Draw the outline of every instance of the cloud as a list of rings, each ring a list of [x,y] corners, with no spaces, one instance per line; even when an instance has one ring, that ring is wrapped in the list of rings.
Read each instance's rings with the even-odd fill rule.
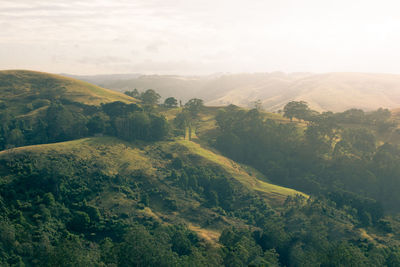
[[[105,56],[101,57],[84,57],[78,60],[77,62],[81,64],[86,64],[93,65],[91,64],[98,65],[104,65],[115,64],[117,65],[123,63],[131,63],[131,60],[127,59],[128,58],[109,56]]]
[[[158,53],[160,48],[164,45],[168,44],[167,43],[163,41],[156,41],[146,46],[146,51],[152,53]]]
[[[246,0],[72,0],[0,0],[0,52],[16,56],[1,57],[0,67],[13,66],[22,67],[31,66],[50,71],[54,69],[72,69],[77,72],[122,71],[133,69],[138,72],[143,71],[200,71],[272,71],[276,70],[291,71],[341,71],[348,70],[359,71],[400,72],[398,48],[400,44],[400,18],[397,13],[400,8],[400,2],[392,0],[381,2],[375,1],[347,0],[327,1],[314,0],[294,1],[288,0],[274,1]],[[40,60],[32,53],[33,49],[42,51]],[[24,58],[18,57],[22,50]]]

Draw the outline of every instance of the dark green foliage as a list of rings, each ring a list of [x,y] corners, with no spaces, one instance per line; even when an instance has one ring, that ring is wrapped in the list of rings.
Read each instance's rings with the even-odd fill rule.
[[[74,231],[79,232],[85,232],[90,224],[90,218],[88,214],[84,212],[80,211],[76,211],[71,220],[69,224],[69,228]]]
[[[178,257],[172,253],[167,243],[163,243],[163,239],[150,234],[143,226],[137,225],[128,230],[126,235],[124,237],[124,242],[119,246],[118,263],[119,266],[172,266],[177,264]]]
[[[191,140],[192,138],[192,133],[195,128],[196,128],[196,124],[198,123],[198,117],[199,113],[203,108],[203,100],[195,98],[194,99],[190,99],[185,105],[183,109],[180,113],[178,113],[174,120],[175,127],[178,129],[177,136],[181,135],[185,136],[186,134],[186,130],[188,130],[188,139]]]
[[[25,142],[24,136],[22,132],[19,128],[14,128],[16,129],[11,130],[6,138],[7,138],[7,143],[10,145],[18,147],[18,146],[22,146]]]
[[[58,102],[54,102],[47,110],[46,118],[47,126],[47,134],[49,142],[56,142],[70,140],[79,138],[83,136],[87,135],[86,120],[85,116],[78,113],[74,113],[66,107]]]
[[[302,120],[309,120],[310,118],[311,111],[309,108],[307,103],[303,101],[291,101],[285,105],[283,112],[284,112],[284,117],[290,118],[291,122],[293,118],[296,118]]]
[[[171,165],[172,168],[177,169],[181,169],[183,167],[183,163],[181,159],[178,157],[177,157],[173,159]]]
[[[2,266],[17,264],[53,266],[103,266],[107,264],[114,266],[192,266],[203,265],[208,262],[218,262],[221,254],[218,250],[214,253],[214,248],[208,248],[199,239],[196,234],[183,226],[173,227],[162,226],[149,218],[132,217],[112,214],[91,204],[98,194],[116,185],[124,192],[130,192],[134,201],[139,201],[146,206],[152,207],[152,200],[157,194],[149,189],[155,186],[147,181],[152,178],[141,175],[112,178],[100,173],[95,162],[79,162],[66,155],[59,155],[55,157],[39,157],[22,156],[3,161],[1,166],[7,167],[11,180],[0,184],[0,262]],[[162,197],[171,210],[178,210],[176,200],[172,197]],[[206,258],[207,253],[213,253],[213,259]]]
[[[152,114],[148,114],[144,112],[134,112],[125,117],[118,117],[113,121],[114,123],[116,134],[119,138],[129,141],[132,141],[137,139],[142,140],[152,140],[150,141],[159,140],[165,138],[169,133],[169,127],[165,117]]]
[[[99,253],[97,249],[89,247],[89,244],[85,244],[86,242],[82,240],[75,236],[71,236],[71,237],[59,240],[58,244],[54,248],[48,255],[48,261],[44,263],[48,266],[72,267],[73,266],[82,267],[91,266],[95,266],[99,264]]]
[[[151,107],[157,104],[158,104],[159,101],[161,97],[157,92],[152,89],[148,89],[140,94],[140,98],[142,101],[144,105]]]
[[[90,106],[61,99],[50,102],[49,100],[43,99],[39,102],[47,107],[38,117],[18,118],[12,118],[7,111],[0,112],[1,121],[0,128],[0,150],[26,145],[72,140],[84,137],[96,135],[108,135],[117,136],[128,141],[138,140],[136,139],[151,141],[163,139],[169,135],[170,127],[164,116],[153,113],[144,112],[140,107],[134,104],[126,104],[120,101],[102,104],[100,108],[94,106]]]
[[[178,102],[176,98],[172,97],[167,97],[169,98],[166,98],[164,102],[164,106],[168,108],[176,108],[178,106]]]
[[[263,198],[226,176],[223,170],[210,164],[200,167],[200,159],[190,155],[180,155],[180,163],[167,180],[168,191],[152,178],[141,174],[125,176],[121,173],[118,177],[110,177],[100,173],[94,162],[78,162],[64,154],[53,158],[43,157],[20,156],[0,162],[8,169],[9,180],[0,185],[0,263],[5,266],[16,264],[54,266],[196,266],[328,266],[332,265],[359,266],[372,266],[384,262],[390,266],[396,266],[399,256],[395,249],[385,252],[384,248],[375,248],[371,243],[354,242],[352,233],[347,233],[340,223],[364,222],[364,215],[368,214],[373,226],[379,217],[376,202],[338,192],[331,196],[332,202],[322,198],[307,200],[300,196],[288,198],[283,208],[278,212],[268,206]],[[228,227],[222,231],[217,247],[210,246],[184,226],[166,226],[142,216],[117,214],[96,207],[94,198],[112,186],[128,195],[139,204],[153,209],[161,199],[164,204],[163,210],[181,211],[182,200],[177,198],[172,192],[184,192],[188,196],[194,194],[203,207],[210,207],[219,214],[213,221],[203,222],[213,224],[221,217],[239,222],[242,227],[236,228]],[[377,223],[380,230],[389,231],[390,222],[380,219]],[[359,210],[355,213],[348,213],[344,210],[350,205]]]
[[[190,99],[186,104],[185,102],[185,107],[191,115],[191,116],[196,117],[203,107],[203,100],[195,98],[194,99]]]
[[[262,119],[257,110],[245,111],[232,107],[228,107],[216,116],[220,132],[214,145],[233,159],[252,165],[265,174],[272,180],[279,184],[292,187],[309,193],[318,194],[333,192],[351,192],[355,194],[344,194],[340,193],[335,197],[329,194],[339,206],[344,199],[347,204],[357,209],[358,217],[365,226],[378,221],[383,215],[382,208],[386,207],[390,209],[400,205],[399,196],[395,192],[399,186],[397,177],[398,167],[393,166],[399,156],[398,149],[387,144],[377,148],[375,137],[372,132],[364,128],[342,128],[339,123],[340,118],[335,114],[327,112],[314,116],[303,133],[292,124],[282,124]],[[350,111],[344,114],[355,116],[362,113],[354,111]],[[376,112],[385,118],[387,119],[388,114],[382,110]]]
[[[106,131],[110,126],[110,119],[105,113],[99,112],[98,112],[89,119],[87,125],[88,131],[90,135],[98,134],[101,133],[105,133]]]
[[[141,110],[142,109],[135,104],[128,104],[118,101],[115,102],[113,102],[101,105],[101,108],[104,113],[111,117],[124,116],[128,115],[130,113]]]
[[[134,90],[130,91],[125,91],[124,94],[125,94],[132,97],[136,98],[140,98],[140,94],[138,90],[135,88]]]

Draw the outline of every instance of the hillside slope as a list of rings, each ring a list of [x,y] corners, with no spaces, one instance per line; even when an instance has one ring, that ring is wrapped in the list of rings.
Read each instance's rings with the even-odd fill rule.
[[[357,221],[346,213],[311,198],[307,201],[300,192],[270,184],[259,179],[262,175],[189,141],[182,139],[149,143],[140,142],[128,143],[109,137],[96,137],[52,144],[37,145],[17,148],[0,152],[0,195],[1,263],[10,266],[16,262],[36,263],[44,262],[46,266],[62,266],[66,259],[72,262],[71,266],[96,266],[95,262],[110,262],[117,266],[130,266],[139,259],[150,263],[142,266],[155,266],[158,261],[167,266],[232,266],[231,259],[239,260],[254,266],[277,266],[286,265],[294,260],[285,255],[295,251],[298,238],[304,238],[308,247],[317,244],[329,248],[340,254],[343,244],[341,240],[382,250],[398,244],[397,238],[377,233],[372,229],[356,228]],[[250,252],[243,258],[237,257],[237,248]],[[302,261],[315,259],[304,254]],[[324,261],[330,262],[333,255]],[[33,247],[25,252],[25,247]]]
[[[6,71],[0,71],[0,100],[10,104],[14,103],[18,105],[27,104],[39,99],[57,99],[62,98],[71,101],[91,105],[98,105],[102,103],[106,103],[116,101],[121,101],[127,103],[133,103],[137,102],[135,99],[123,94],[110,90],[102,88],[92,84],[74,79],[52,74],[46,73],[22,70],[8,70]]]
[[[268,183],[263,175],[248,168],[212,151],[202,147],[196,143],[185,140],[170,141],[160,142],[149,144],[144,143],[135,145],[110,137],[94,137],[73,141],[50,144],[36,145],[16,148],[9,150],[0,152],[0,158],[8,157],[12,157],[24,154],[37,154],[50,156],[70,154],[77,161],[95,161],[98,165],[102,166],[102,171],[108,175],[117,175],[121,172],[141,171],[150,175],[155,175],[160,172],[168,173],[171,169],[170,167],[171,159],[178,158],[190,165],[195,165],[208,167],[212,166],[216,167],[249,189],[258,192],[272,205],[281,205],[286,199],[289,196],[301,195],[308,198],[304,193],[291,189],[275,185]]]

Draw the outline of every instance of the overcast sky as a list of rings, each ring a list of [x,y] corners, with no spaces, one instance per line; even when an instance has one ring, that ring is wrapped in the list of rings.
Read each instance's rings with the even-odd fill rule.
[[[56,73],[92,74],[119,73],[202,74],[218,72],[265,72],[278,71],[293,72],[302,71],[319,72],[342,71],[400,73],[400,1],[336,0],[146,0],[0,0],[0,69],[31,69]]]

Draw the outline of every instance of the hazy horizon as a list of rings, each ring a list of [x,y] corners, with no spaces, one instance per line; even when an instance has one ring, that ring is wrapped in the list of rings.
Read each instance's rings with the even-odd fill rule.
[[[300,1],[212,1],[150,0],[146,1],[108,0],[67,1],[63,0],[23,0],[19,1],[3,0],[0,10],[0,59],[0,69],[28,69],[56,73],[67,73],[83,75],[129,73],[195,75],[218,73],[269,72],[281,71],[286,73],[301,72],[323,73],[330,72],[400,73],[398,48],[400,44],[400,38],[397,33],[400,28],[400,18],[397,14],[400,4],[396,1],[320,1],[314,0]]]

